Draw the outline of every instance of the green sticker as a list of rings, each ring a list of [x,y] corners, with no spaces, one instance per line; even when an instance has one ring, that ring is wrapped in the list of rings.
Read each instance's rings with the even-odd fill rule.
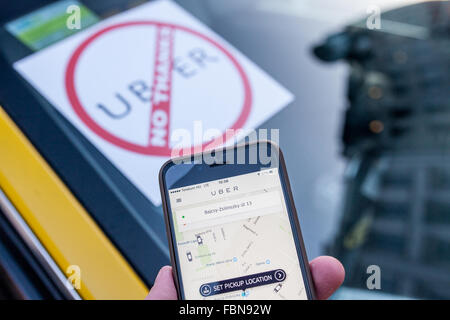
[[[94,24],[100,20],[95,14],[82,4],[74,0],[62,0],[46,6],[6,24],[6,29],[17,38],[34,51],[44,48]]]

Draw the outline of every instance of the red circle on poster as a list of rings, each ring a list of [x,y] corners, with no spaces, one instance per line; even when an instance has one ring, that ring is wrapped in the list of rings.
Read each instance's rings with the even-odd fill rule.
[[[186,27],[174,24],[152,21],[131,21],[112,25],[98,31],[82,42],[73,53],[69,60],[66,70],[65,77],[65,86],[67,95],[73,109],[78,116],[92,131],[105,140],[121,148],[134,152],[149,155],[166,156],[170,156],[172,149],[168,146],[164,147],[154,146],[150,144],[146,146],[133,143],[117,136],[106,130],[100,125],[88,114],[80,101],[75,88],[75,73],[78,62],[85,49],[97,39],[103,35],[111,31],[132,26],[140,26],[145,25],[160,28],[167,27],[186,32],[196,36],[208,42],[221,51],[231,62],[236,69],[240,78],[241,78],[244,91],[244,99],[240,114],[237,119],[229,129],[236,130],[242,128],[247,120],[250,113],[252,102],[252,95],[249,80],[242,67],[233,55],[226,49],[216,41],[196,31]],[[218,143],[227,141],[235,135],[223,133]],[[201,146],[203,150],[206,146],[213,147],[215,143],[210,141],[205,143]]]

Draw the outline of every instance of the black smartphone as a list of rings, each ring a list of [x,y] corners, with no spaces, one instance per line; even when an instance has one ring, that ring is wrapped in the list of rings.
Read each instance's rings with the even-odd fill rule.
[[[169,160],[160,170],[160,185],[175,283],[177,288],[179,299],[261,299],[265,300],[284,299],[314,299],[314,292],[299,223],[282,154],[278,146],[271,142],[261,141]]]

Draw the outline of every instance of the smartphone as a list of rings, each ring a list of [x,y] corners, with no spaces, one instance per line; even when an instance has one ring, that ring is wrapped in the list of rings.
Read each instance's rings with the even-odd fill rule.
[[[179,299],[260,299],[264,300],[285,299],[315,299],[314,291],[296,210],[294,204],[283,156],[278,146],[268,141],[261,141],[169,160],[160,169],[160,186],[174,277]]]

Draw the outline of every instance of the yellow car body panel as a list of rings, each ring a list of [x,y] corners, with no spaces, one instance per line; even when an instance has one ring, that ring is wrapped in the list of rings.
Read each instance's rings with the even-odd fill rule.
[[[71,265],[79,266],[81,272],[80,276],[81,286],[78,290],[79,295],[84,299],[141,299],[145,297],[148,289],[132,268],[66,186],[0,106],[0,187],[7,196],[64,274]]]

